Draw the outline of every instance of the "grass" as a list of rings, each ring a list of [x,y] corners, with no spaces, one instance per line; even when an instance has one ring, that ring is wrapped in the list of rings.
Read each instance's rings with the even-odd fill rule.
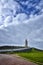
[[[36,48],[32,48],[30,51],[22,52],[4,52],[7,54],[16,54],[30,61],[37,63],[39,65],[43,65],[43,51],[35,49]]]
[[[33,48],[31,51],[25,52],[18,52],[17,54],[22,57],[27,59],[38,64],[39,65],[43,65],[43,51],[40,51]]]

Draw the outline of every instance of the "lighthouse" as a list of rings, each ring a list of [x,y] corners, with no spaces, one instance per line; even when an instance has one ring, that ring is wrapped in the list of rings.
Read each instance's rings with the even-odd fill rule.
[[[28,45],[28,42],[26,38],[25,42],[25,46],[27,49]]]

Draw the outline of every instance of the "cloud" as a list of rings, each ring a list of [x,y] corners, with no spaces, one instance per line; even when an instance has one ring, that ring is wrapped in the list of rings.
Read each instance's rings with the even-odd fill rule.
[[[2,45],[7,44],[9,45],[10,43],[16,45],[14,44],[24,45],[24,40],[27,39],[29,40],[29,45],[34,47],[38,47],[40,46],[37,46],[41,44],[40,49],[42,45],[43,40],[42,42],[43,38],[43,15],[41,15],[37,18],[33,18],[32,20],[28,20],[28,23],[24,23],[14,26],[14,24],[13,24],[9,26],[8,26],[2,30],[0,30],[0,42],[4,44]],[[27,20],[26,19],[26,21],[27,21]],[[7,30],[9,31],[6,31]],[[6,40],[6,41],[5,42],[5,40]],[[39,42],[39,40],[40,40],[40,41]],[[37,43],[37,44],[36,45],[36,43]]]
[[[39,39],[34,39],[34,41],[43,42],[43,39],[37,38]]]
[[[30,0],[29,1],[27,0],[27,1],[23,1],[23,2],[18,0],[1,0],[1,2],[0,2],[0,17],[1,19],[0,19],[0,28],[3,28],[8,26],[14,24],[16,25],[17,24],[27,23],[28,22],[28,20],[33,20],[36,17],[36,18],[39,18],[37,16],[38,16],[37,13],[35,15],[34,12],[36,12],[37,11],[37,9],[40,9],[40,10],[42,9],[42,6],[43,4],[42,4],[42,1],[39,1],[39,0],[38,1],[30,1]],[[26,12],[31,13],[27,15]],[[36,3],[39,3],[38,5],[35,5]],[[27,3],[25,4],[25,3]],[[24,6],[26,6],[24,7]],[[35,9],[35,8],[37,8]],[[33,10],[35,10],[33,11]],[[9,19],[9,18],[11,18]],[[10,21],[8,22],[8,21]],[[35,3],[34,2],[35,2]],[[33,3],[34,3],[34,4]],[[29,4],[29,5],[28,4]],[[26,7],[26,8],[25,8]],[[41,9],[40,8],[41,8]],[[41,12],[42,12],[42,11]],[[20,13],[21,12],[21,13]],[[39,12],[40,13],[40,12]],[[11,22],[12,21],[12,22]],[[10,23],[9,23],[10,22]]]
[[[21,6],[18,2],[15,1],[15,2],[13,0],[9,0],[9,2],[8,1],[6,2],[6,0],[3,0],[3,5],[1,5],[1,2],[0,5],[1,5],[0,16],[1,19],[0,19],[0,43],[1,45],[5,45],[6,44],[10,45],[11,43],[12,45],[17,45],[18,43],[19,45],[24,45],[24,41],[26,39],[29,40],[29,44],[30,46],[37,47],[39,48],[40,47],[40,48],[43,47],[43,14],[42,13],[39,15],[38,14],[33,14],[34,13],[33,10],[31,12],[30,9],[29,10],[31,13],[28,15],[26,14],[27,10],[26,9],[24,9],[24,7],[23,8]],[[37,10],[39,8],[40,9],[42,6],[41,4],[39,4],[36,6],[36,4],[32,5],[35,6]],[[23,11],[22,12],[20,10],[21,7]],[[28,9],[30,6],[32,6],[31,4],[29,6]],[[6,3],[4,4],[4,1],[5,1]],[[24,3],[21,4],[25,5]],[[27,3],[26,6],[28,6]],[[1,11],[2,9],[3,11]],[[42,11],[42,8],[41,11]],[[14,4],[14,3],[16,3]],[[39,6],[39,5],[41,5]],[[18,12],[20,12],[18,13]],[[32,3],[33,3],[33,2]],[[40,2],[41,3],[41,2]],[[13,5],[12,5],[13,4]],[[12,6],[11,5],[12,5]],[[39,7],[40,7],[40,8]],[[26,11],[26,12],[25,12]],[[21,12],[21,13],[20,13]],[[42,48],[43,49],[43,48]]]

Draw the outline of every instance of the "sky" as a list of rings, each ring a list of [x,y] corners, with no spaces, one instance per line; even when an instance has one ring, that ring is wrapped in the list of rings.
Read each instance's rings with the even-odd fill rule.
[[[21,46],[25,45],[25,39],[29,40],[28,41],[28,45],[31,47],[35,47],[41,49],[43,49],[43,0],[0,0],[0,46],[7,45],[21,45]]]

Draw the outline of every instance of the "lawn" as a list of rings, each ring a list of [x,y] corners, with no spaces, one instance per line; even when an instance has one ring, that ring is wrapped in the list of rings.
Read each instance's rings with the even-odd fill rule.
[[[43,65],[43,51],[35,50],[37,49],[32,49],[31,51],[25,52],[18,52],[17,54],[22,57],[27,59],[38,64],[39,65]]]
[[[21,52],[6,52],[3,54],[16,54],[22,57],[23,57],[23,58],[36,63],[39,65],[43,65],[43,51],[33,48],[29,51]]]

